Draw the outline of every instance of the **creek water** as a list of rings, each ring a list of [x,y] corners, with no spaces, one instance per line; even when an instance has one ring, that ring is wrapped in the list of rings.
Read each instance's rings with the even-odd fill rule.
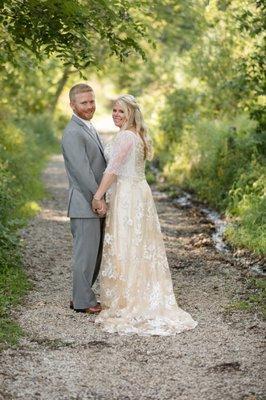
[[[218,251],[226,253],[230,252],[229,248],[223,239],[223,236],[227,225],[226,221],[222,219],[219,213],[206,207],[201,206],[197,206],[200,210],[206,217],[213,224],[215,229],[212,235],[212,239],[215,247]],[[173,203],[182,207],[190,207],[194,206],[192,202],[192,197],[188,192],[183,192],[181,196],[173,200]]]
[[[228,255],[231,253],[232,257],[239,262],[245,265],[248,265],[250,271],[253,275],[262,276],[266,276],[266,266],[262,264],[254,263],[246,257],[240,255],[240,256],[235,255],[231,252],[230,248],[223,239],[225,231],[228,225],[227,221],[221,217],[219,213],[207,207],[200,205],[194,203],[191,195],[187,192],[183,192],[178,197],[173,199],[173,204],[182,207],[195,207],[199,209],[214,226],[214,231],[212,234],[212,240],[217,251]]]

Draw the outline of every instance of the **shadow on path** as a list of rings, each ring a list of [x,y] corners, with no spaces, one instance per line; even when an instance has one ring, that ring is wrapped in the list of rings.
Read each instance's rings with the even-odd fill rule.
[[[125,399],[236,400],[261,400],[263,386],[262,355],[262,326],[255,316],[240,313],[228,316],[223,309],[241,287],[239,272],[210,246],[194,247],[193,237],[202,234],[209,236],[205,226],[200,224],[197,215],[175,207],[166,199],[162,199],[157,191],[155,197],[163,231],[178,304],[192,315],[200,323],[195,330],[185,332],[173,337],[154,337],[120,336],[103,332],[94,323],[94,317],[75,313],[68,308],[71,285],[71,260],[72,242],[66,210],[67,196],[67,184],[62,157],[55,155],[51,160],[43,176],[49,195],[43,203],[43,210],[22,233],[25,244],[24,260],[25,268],[34,283],[34,288],[27,297],[23,305],[13,313],[26,333],[17,349],[7,349],[1,355],[1,399],[41,399],[45,400],[80,399]]]

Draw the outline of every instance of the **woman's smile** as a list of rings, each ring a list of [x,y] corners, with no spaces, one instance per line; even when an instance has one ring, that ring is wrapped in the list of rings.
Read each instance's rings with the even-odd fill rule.
[[[115,125],[121,128],[124,124],[126,120],[125,112],[124,111],[118,103],[117,102],[114,106],[112,114],[113,122],[114,120]]]

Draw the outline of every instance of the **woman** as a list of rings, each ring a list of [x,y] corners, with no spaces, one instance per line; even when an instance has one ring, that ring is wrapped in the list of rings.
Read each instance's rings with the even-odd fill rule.
[[[100,201],[107,191],[107,200],[109,204],[106,220],[106,226],[100,277],[101,299],[103,310],[96,319],[96,323],[102,324],[104,330],[121,334],[158,335],[170,335],[194,328],[197,324],[190,315],[177,306],[173,290],[171,278],[158,218],[150,188],[145,178],[145,159],[152,159],[152,147],[150,138],[146,134],[146,130],[140,109],[134,97],[130,95],[122,95],[115,102],[112,115],[115,125],[121,129],[114,139],[105,146],[105,153],[108,163],[101,183],[94,197],[96,201]]]

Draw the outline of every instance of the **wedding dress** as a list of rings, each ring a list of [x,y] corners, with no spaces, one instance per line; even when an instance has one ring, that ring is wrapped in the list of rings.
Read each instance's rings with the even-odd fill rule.
[[[195,328],[197,324],[188,313],[178,307],[174,294],[168,263],[157,213],[150,188],[145,178],[144,146],[141,137],[130,131],[120,131],[113,140],[105,145],[105,154],[108,164],[105,173],[113,173],[117,174],[117,179],[107,194],[108,209],[106,219],[106,226],[100,275],[100,293],[103,310],[97,317],[95,322],[102,324],[103,329],[108,332],[116,332],[121,334],[156,335],[171,335]],[[151,140],[147,136],[148,151],[147,158],[152,159],[152,149]]]

